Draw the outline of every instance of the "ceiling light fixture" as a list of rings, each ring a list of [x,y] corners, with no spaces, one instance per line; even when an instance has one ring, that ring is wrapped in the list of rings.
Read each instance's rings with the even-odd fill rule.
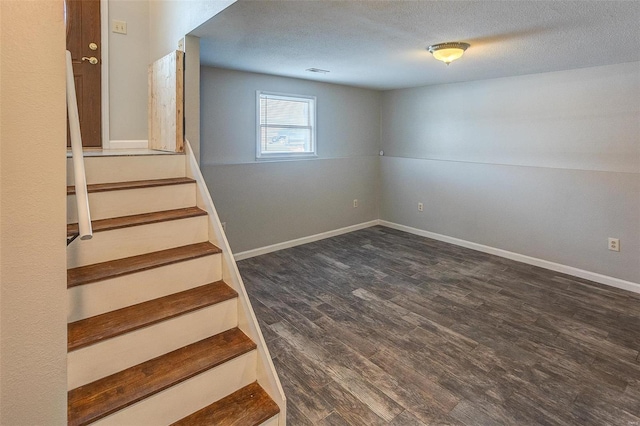
[[[446,42],[448,43],[443,43],[432,45],[427,48],[428,51],[433,54],[434,58],[443,62],[448,65],[453,61],[460,58],[464,53],[466,49],[470,46],[468,43],[458,42]]]

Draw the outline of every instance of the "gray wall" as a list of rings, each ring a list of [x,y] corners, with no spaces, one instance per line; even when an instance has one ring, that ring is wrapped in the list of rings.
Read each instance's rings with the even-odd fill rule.
[[[201,70],[201,168],[222,222],[227,222],[227,236],[234,252],[240,252],[357,224],[378,218],[379,124],[381,94],[377,91],[289,78],[204,67]],[[259,162],[255,161],[256,131],[256,90],[260,90],[317,96],[317,121],[318,159],[294,161]],[[354,198],[359,200],[359,207],[355,209],[351,206]]]
[[[108,0],[109,26],[113,20],[122,20],[127,22],[127,35],[117,34],[109,30],[109,88],[110,106],[109,111],[110,119],[109,132],[110,140],[148,140],[147,119],[148,98],[149,30],[149,2],[133,0]]]
[[[640,283],[640,62],[616,65],[490,80],[390,91],[382,94],[381,141],[385,156],[381,160],[380,219]],[[607,250],[607,237],[620,237],[622,250],[618,254]],[[425,212],[419,213],[416,206],[418,201],[425,202]]]

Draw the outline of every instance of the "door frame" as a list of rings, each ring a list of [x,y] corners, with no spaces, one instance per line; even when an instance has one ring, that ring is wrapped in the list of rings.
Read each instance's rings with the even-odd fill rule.
[[[110,149],[109,128],[109,64],[108,60],[109,56],[109,17],[108,19],[109,0],[100,0],[101,28],[101,108],[102,112],[101,125],[102,149]]]

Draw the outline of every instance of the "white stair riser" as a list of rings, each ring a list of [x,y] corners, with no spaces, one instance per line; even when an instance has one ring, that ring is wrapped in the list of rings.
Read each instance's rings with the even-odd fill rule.
[[[164,425],[172,423],[232,393],[256,380],[256,364],[257,360],[256,351],[254,350],[156,394],[93,423],[94,426],[151,425]]]
[[[268,420],[260,424],[259,426],[278,426],[279,415],[275,415],[275,416]]]
[[[147,270],[93,283],[73,287],[67,290],[69,311],[68,321],[72,322],[164,296],[220,280],[222,279],[221,254],[216,254]]]
[[[208,216],[203,216],[136,226],[100,232],[94,232],[93,238],[89,240],[76,240],[67,248],[67,267],[72,268],[149,253],[162,250],[201,242],[208,241]]]
[[[156,187],[89,193],[89,201],[91,219],[96,220],[175,209],[196,206],[196,187],[194,182],[187,184],[171,185]],[[67,200],[67,223],[77,223],[77,207],[75,195],[68,195]]]
[[[106,183],[184,177],[185,173],[185,155],[137,155],[135,156],[99,156],[93,157],[85,156],[85,173],[88,184]],[[67,185],[74,186],[73,160],[67,157]]]
[[[237,326],[237,299],[232,299],[207,307],[119,336],[70,352],[67,357],[68,371],[68,390],[72,389],[83,385],[198,341],[230,329]]]

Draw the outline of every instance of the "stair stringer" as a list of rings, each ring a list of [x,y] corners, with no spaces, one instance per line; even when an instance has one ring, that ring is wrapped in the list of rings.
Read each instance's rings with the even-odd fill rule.
[[[222,268],[223,280],[238,293],[238,328],[257,344],[257,381],[275,402],[280,409],[277,426],[286,426],[286,398],[265,341],[256,318],[234,257],[223,229],[220,220],[205,182],[188,140],[185,140],[186,168],[186,176],[196,181],[196,206],[208,213],[209,227],[209,241],[222,250]]]

